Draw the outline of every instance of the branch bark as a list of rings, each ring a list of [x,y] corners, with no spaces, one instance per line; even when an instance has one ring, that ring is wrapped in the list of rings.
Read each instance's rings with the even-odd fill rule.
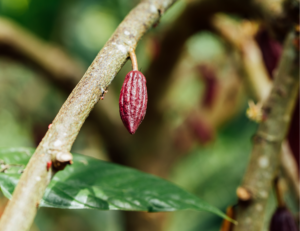
[[[254,36],[258,29],[259,25],[252,22],[247,21],[243,21],[242,23],[235,21],[227,16],[221,14],[214,17],[212,21],[214,26],[226,41],[230,43],[239,53],[241,60],[246,79],[249,84],[252,94],[258,101],[264,101],[268,96],[270,92],[272,84],[272,81],[269,79],[267,71],[264,65],[261,53],[258,46],[254,40]]]
[[[138,41],[145,33],[176,0],[145,0],[132,10],[129,14],[119,26],[92,63],[81,80],[70,95],[62,107],[54,120],[52,125],[39,145],[23,173],[10,201],[3,214],[0,221],[0,226],[2,231],[15,231],[28,230],[34,218],[38,208],[39,203],[55,171],[51,171],[47,172],[47,162],[55,158],[56,155],[62,152],[69,152],[85,120],[94,106],[99,100],[102,95],[117,73],[125,63],[130,49],[135,49]]]
[[[223,36],[235,48],[239,51],[243,68],[245,73],[245,76],[253,93],[253,97],[260,103],[264,102],[270,93],[273,83],[268,77],[266,69],[263,64],[261,51],[255,41],[255,34],[257,31],[258,25],[252,23],[248,21],[240,23],[234,21],[225,16],[220,15],[213,18],[213,23],[216,28]],[[281,166],[289,184],[297,201],[299,201],[300,196],[298,175],[297,171],[297,167],[287,141],[282,143]],[[246,189],[239,189],[238,196],[245,197]]]
[[[299,88],[298,83],[299,70],[298,65],[298,55],[295,46],[293,42],[294,38],[294,34],[290,33],[285,43],[284,51],[275,75],[274,84],[270,95],[264,105],[263,109],[266,119],[261,123],[254,139],[254,143],[250,161],[240,189],[245,189],[251,196],[250,201],[244,201],[240,200],[238,205],[237,216],[238,225],[234,229],[234,231],[254,231],[262,230],[264,218],[264,214],[267,200],[272,183],[279,166],[281,145],[286,135],[288,129],[291,116],[294,106],[296,102],[297,94]]]

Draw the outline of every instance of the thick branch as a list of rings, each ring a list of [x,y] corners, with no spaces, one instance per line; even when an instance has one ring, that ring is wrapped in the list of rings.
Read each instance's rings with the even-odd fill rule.
[[[243,65],[243,70],[245,73],[245,77],[247,77],[247,81],[253,94],[252,95],[259,101],[264,101],[269,94],[271,89],[272,83],[268,76],[267,71],[264,65],[262,57],[261,52],[254,39],[254,35],[257,31],[258,25],[254,23],[248,21],[244,21],[241,23],[235,21],[227,16],[223,15],[216,15],[212,21],[215,27],[222,36],[224,38],[234,47],[238,50]]]
[[[237,218],[238,224],[234,230],[237,231],[257,231],[262,230],[265,208],[271,185],[279,165],[281,145],[286,135],[288,129],[291,116],[296,101],[298,89],[298,78],[299,74],[297,53],[293,43],[294,35],[290,34],[287,39],[281,60],[275,76],[274,85],[270,94],[263,108],[266,119],[261,123],[254,139],[254,143],[250,161],[241,187],[247,190],[253,198],[247,202],[240,201],[238,207]]]
[[[137,7],[133,9],[116,30],[115,32],[97,56],[83,77],[64,104],[53,122],[51,127],[41,142],[26,168],[14,192],[11,200],[6,208],[0,221],[0,226],[2,231],[20,231],[29,229],[32,222],[37,211],[38,206],[46,188],[51,179],[51,171],[47,172],[46,164],[58,153],[70,151],[71,147],[77,136],[82,125],[92,109],[120,69],[124,64],[128,56],[129,49],[134,49],[138,41],[147,30],[158,20],[160,16],[159,12],[165,12],[176,0],[148,0],[140,3]]]

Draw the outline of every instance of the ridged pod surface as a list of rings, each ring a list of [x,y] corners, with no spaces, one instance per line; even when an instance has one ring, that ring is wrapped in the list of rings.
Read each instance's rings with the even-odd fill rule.
[[[119,107],[120,115],[124,125],[131,134],[134,134],[144,118],[146,113],[148,97],[147,93],[146,80],[144,75],[139,71],[133,71],[129,72],[126,76],[120,93],[119,103]]]
[[[278,207],[272,217],[270,224],[270,231],[298,231],[298,229],[295,221],[291,213],[284,207]]]

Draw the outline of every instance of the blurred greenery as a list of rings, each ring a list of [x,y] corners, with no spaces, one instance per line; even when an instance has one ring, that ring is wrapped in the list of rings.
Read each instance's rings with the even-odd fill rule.
[[[224,211],[229,206],[236,204],[237,200],[235,191],[242,179],[251,149],[251,138],[256,129],[257,125],[249,121],[243,113],[234,118],[232,121],[220,130],[214,143],[206,147],[198,146],[174,168],[171,178],[177,184],[186,189],[203,198]],[[169,226],[169,231],[189,230],[189,231],[204,230],[208,230],[215,231],[219,230],[222,220],[204,213],[200,215],[189,211],[184,212],[176,212],[172,215]]]
[[[55,87],[46,81],[37,73],[23,65],[15,62],[13,60],[0,57],[0,74],[1,78],[0,91],[1,91],[0,98],[1,109],[0,110],[0,124],[2,125],[0,131],[0,146],[34,146],[34,132],[39,133],[41,131],[35,131],[40,123],[46,123],[52,121],[54,113],[57,113],[65,98],[57,91]],[[44,134],[36,134],[40,136]]]

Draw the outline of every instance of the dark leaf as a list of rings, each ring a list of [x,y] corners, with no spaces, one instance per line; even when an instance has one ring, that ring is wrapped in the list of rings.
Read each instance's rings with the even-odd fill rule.
[[[298,229],[296,225],[296,223],[292,215],[288,210],[287,208],[283,207],[278,207],[274,213],[271,220],[270,225],[270,231],[298,231]]]

